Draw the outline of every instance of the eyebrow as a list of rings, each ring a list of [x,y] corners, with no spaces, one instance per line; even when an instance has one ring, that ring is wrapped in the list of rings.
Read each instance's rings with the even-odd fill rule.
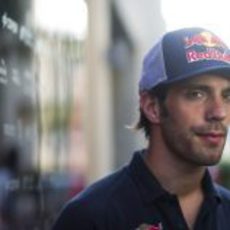
[[[189,84],[185,84],[181,86],[182,90],[184,88],[186,90],[191,90],[195,89],[205,91],[207,92],[212,91],[212,87],[205,85],[201,83],[200,84],[198,83],[187,83]],[[226,87],[222,89],[223,92],[230,91],[230,84],[228,85],[226,85]]]
[[[192,83],[191,84],[187,84],[182,86],[181,88],[188,89],[195,89],[206,90],[210,90],[211,88],[211,87],[206,85],[200,84],[196,83],[198,84]]]

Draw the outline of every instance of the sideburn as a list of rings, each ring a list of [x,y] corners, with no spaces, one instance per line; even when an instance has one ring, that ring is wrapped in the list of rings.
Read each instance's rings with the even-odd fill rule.
[[[166,118],[168,118],[169,114],[169,112],[165,104],[165,101],[163,101],[159,100],[159,106],[160,112],[160,116],[165,119]]]
[[[160,85],[155,88],[150,93],[151,96],[156,98],[158,102],[160,111],[160,116],[163,118],[167,118],[169,116],[169,112],[166,106],[166,102],[168,94],[168,93],[170,86],[168,85]]]

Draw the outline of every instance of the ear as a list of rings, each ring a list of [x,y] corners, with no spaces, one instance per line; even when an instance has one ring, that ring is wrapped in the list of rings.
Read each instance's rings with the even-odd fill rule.
[[[156,97],[151,96],[146,92],[144,92],[140,94],[140,107],[143,112],[148,120],[152,123],[155,124],[159,124],[160,122],[160,110],[159,103]]]

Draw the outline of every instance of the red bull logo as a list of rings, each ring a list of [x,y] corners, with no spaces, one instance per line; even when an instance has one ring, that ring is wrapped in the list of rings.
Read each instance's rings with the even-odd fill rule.
[[[163,226],[162,223],[160,223],[156,225],[152,225],[144,224],[140,225],[136,230],[163,230]]]
[[[189,63],[194,62],[206,60],[211,60],[220,61],[228,63],[230,63],[230,54],[228,53],[224,53],[217,50],[208,49],[208,50],[203,52],[199,52],[195,50],[190,50],[186,52],[186,56],[187,60]]]
[[[207,31],[205,31],[201,33],[193,36],[194,37],[186,37],[184,41],[185,41],[185,45],[187,49],[188,48],[195,45],[209,47],[211,48],[216,47],[216,48],[219,47],[226,48],[226,46],[218,37],[211,33]]]
[[[218,37],[211,33],[207,31],[202,32],[202,33],[195,35],[191,37],[187,37],[184,39],[186,52],[186,56],[188,63],[196,62],[199,61],[212,60],[225,62],[230,63],[230,55],[229,51],[227,47]],[[202,50],[199,49],[199,47],[202,47]]]

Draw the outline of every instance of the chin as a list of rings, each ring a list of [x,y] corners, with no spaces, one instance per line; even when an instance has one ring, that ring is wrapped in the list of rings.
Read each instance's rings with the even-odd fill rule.
[[[212,157],[207,158],[209,159],[204,159],[204,160],[200,162],[203,166],[213,166],[219,163],[221,159],[221,155],[223,154],[219,154]]]
[[[223,146],[217,146],[215,147],[202,149],[198,155],[200,156],[200,163],[201,163],[206,166],[211,166],[215,165],[219,163],[221,159],[223,151]]]

